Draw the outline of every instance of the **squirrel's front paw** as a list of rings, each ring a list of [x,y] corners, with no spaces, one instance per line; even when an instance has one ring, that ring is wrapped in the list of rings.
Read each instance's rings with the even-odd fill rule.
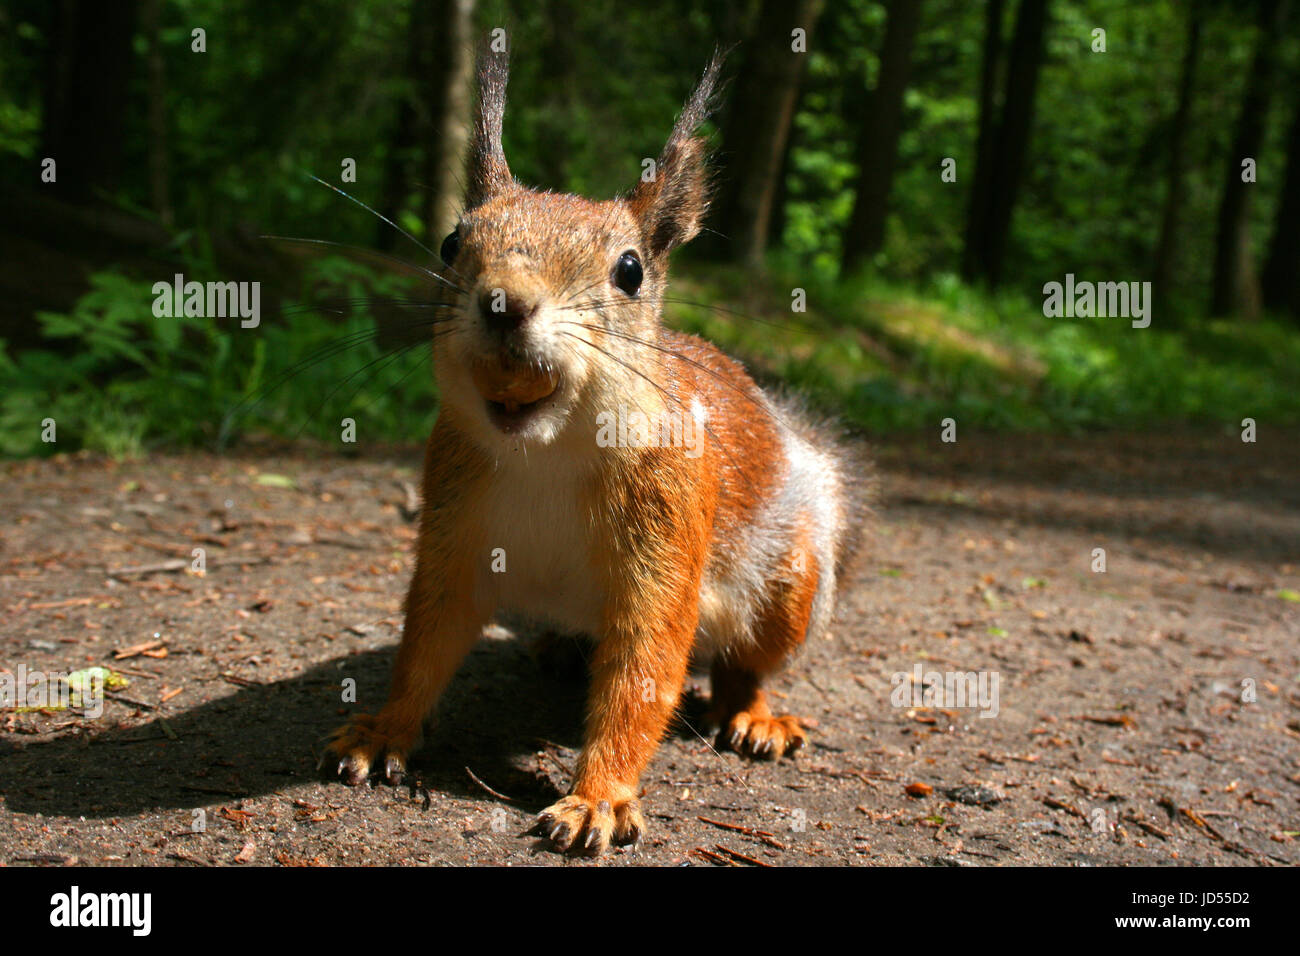
[[[415,742],[410,734],[393,733],[385,728],[378,717],[370,715],[359,715],[331,733],[317,770],[341,778],[346,784],[354,786],[363,783],[374,773],[380,774],[387,783],[399,785],[405,771],[405,759]]]
[[[531,831],[549,839],[557,850],[563,852],[572,849],[595,856],[602,853],[612,844],[636,844],[646,829],[638,800],[634,798],[618,801],[607,799],[592,799],[571,793],[545,810],[538,817]]]

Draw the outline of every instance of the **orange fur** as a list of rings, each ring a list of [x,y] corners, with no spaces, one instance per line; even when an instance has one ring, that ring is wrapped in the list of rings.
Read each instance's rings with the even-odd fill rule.
[[[761,686],[829,616],[844,531],[852,516],[843,491],[843,472],[827,439],[779,408],[735,361],[700,339],[665,329],[660,322],[668,251],[697,232],[707,203],[702,142],[693,133],[708,108],[716,62],[689,103],[659,160],[658,176],[625,199],[604,203],[534,192],[512,182],[499,142],[505,68],[490,61],[485,68],[467,210],[460,223],[455,268],[462,300],[433,349],[444,402],[426,452],[417,561],[388,701],[377,716],[359,716],[337,731],[327,753],[350,784],[376,773],[392,781],[401,776],[407,754],[420,743],[421,725],[483,627],[501,605],[555,617],[595,638],[585,739],[570,793],[542,813],[537,824],[556,846],[596,852],[644,833],[639,782],[675,712],[693,654],[711,656],[715,717],[731,747],[749,756],[773,757],[795,752],[807,738],[797,718],[772,715]],[[682,414],[708,432],[697,456],[671,446],[597,447],[597,422],[615,405],[647,414]],[[644,261],[644,282],[632,291],[614,286],[610,267],[629,249]],[[493,549],[509,554],[510,572],[499,575],[488,563]],[[493,300],[508,302],[509,322],[488,311]]]

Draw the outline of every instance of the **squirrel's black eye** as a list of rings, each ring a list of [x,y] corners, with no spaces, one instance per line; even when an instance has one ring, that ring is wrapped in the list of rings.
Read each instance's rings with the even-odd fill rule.
[[[629,251],[622,254],[617,261],[613,271],[612,280],[616,286],[630,296],[635,296],[643,280],[643,269],[639,260],[634,252]]]
[[[451,265],[458,251],[460,242],[459,230],[455,230],[447,235],[442,244],[440,250],[440,256],[444,263]]]

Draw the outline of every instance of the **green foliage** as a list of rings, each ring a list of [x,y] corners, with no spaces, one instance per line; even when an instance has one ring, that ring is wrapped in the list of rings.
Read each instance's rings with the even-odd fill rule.
[[[853,425],[875,433],[936,428],[946,416],[979,429],[1149,428],[1176,422],[1237,426],[1244,417],[1281,424],[1300,423],[1300,393],[1294,388],[1294,369],[1300,366],[1300,340],[1281,322],[1237,323],[1194,319],[1169,330],[1156,318],[1149,329],[1133,329],[1125,319],[1052,319],[1036,303],[1012,293],[993,297],[942,276],[921,293],[876,279],[811,283],[806,313],[791,313],[789,292],[797,278],[778,265],[774,278],[762,284],[732,269],[689,267],[681,271],[669,294],[668,321],[704,336],[745,360],[760,378],[793,386]],[[304,281],[304,298],[361,302],[347,317],[326,319],[310,305],[289,305],[249,331],[230,320],[153,317],[151,285],[108,273],[95,275],[90,290],[68,314],[41,314],[41,325],[52,346],[10,356],[0,348],[0,454],[27,455],[82,448],[129,456],[153,445],[211,445],[249,432],[338,444],[341,419],[353,416],[362,442],[415,442],[427,435],[438,403],[424,346],[385,353],[373,339],[374,319],[364,302],[374,294],[401,294],[401,287],[335,256],[315,264]],[[41,443],[41,421],[57,421],[58,445]]]
[[[953,417],[965,427],[995,430],[1112,428],[1141,429],[1181,422],[1238,426],[1242,418],[1289,424],[1300,422],[1300,391],[1295,388],[1295,370],[1300,367],[1300,341],[1288,325],[1278,320],[1244,323],[1184,318],[1172,329],[1156,315],[1148,329],[1134,329],[1126,318],[1046,318],[1041,304],[1012,292],[993,296],[970,288],[951,276],[940,276],[921,291],[875,278],[807,283],[800,272],[779,269],[762,289],[731,271],[693,271],[672,298],[703,302],[745,302],[744,314],[677,304],[668,307],[673,323],[703,335],[743,357],[761,373],[793,384],[848,421],[872,432],[938,428],[942,418]],[[808,313],[790,313],[788,288],[807,284]]]
[[[42,313],[38,318],[49,347],[9,354],[0,348],[0,454],[19,456],[87,448],[116,456],[133,455],[152,445],[213,445],[250,429],[284,437],[308,437],[337,444],[343,417],[353,417],[359,441],[418,440],[428,432],[436,405],[425,347],[383,352],[374,337],[374,320],[363,304],[373,294],[398,292],[400,287],[336,256],[313,264],[304,281],[304,300],[363,301],[348,316],[324,318],[310,305],[290,305],[264,319],[256,329],[241,329],[236,319],[154,316],[152,285],[108,272],[93,275],[90,289],[67,314]],[[51,417],[57,425],[57,443],[42,442],[42,422]]]
[[[1042,284],[1071,272],[1090,280],[1141,280],[1148,274],[1162,209],[1168,133],[1185,41],[1185,3],[1053,0],[1025,178],[1015,212],[1002,294],[974,291],[955,279],[973,175],[984,2],[924,0],[883,247],[864,276],[840,277],[840,238],[852,209],[856,143],[878,73],[886,7],[875,0],[829,2],[813,35],[781,188],[780,228],[766,284],[745,270],[689,266],[677,272],[669,318],[743,356],[763,376],[805,388],[829,408],[871,431],[931,428],[943,417],[986,428],[1148,427],[1170,422],[1296,421],[1299,354],[1294,330],[1277,321],[1226,324],[1198,318],[1209,281],[1219,192],[1253,41],[1251,15],[1224,3],[1206,4],[1201,63],[1193,96],[1176,285],[1163,296],[1151,328],[1138,331],[1117,319],[1047,319],[1038,297]],[[26,455],[86,447],[122,456],[156,444],[213,445],[253,432],[337,443],[340,418],[356,417],[359,440],[417,440],[426,433],[438,400],[423,348],[388,354],[374,339],[369,297],[410,291],[336,256],[308,268],[298,295],[249,331],[228,320],[153,316],[151,286],[99,261],[87,293],[68,312],[38,315],[42,341],[35,348],[0,347],[0,455]],[[357,160],[358,181],[344,186],[361,201],[394,209],[397,222],[435,250],[441,237],[423,235],[427,182],[386,183],[397,142],[398,111],[424,79],[408,70],[412,0],[321,0],[308,6],[247,0],[162,0],[160,33],[166,148],[177,241],[153,253],[170,264],[177,248],[208,249],[220,238],[261,231],[373,246],[381,227],[368,213],[303,176],[308,171],[337,184],[341,158]],[[755,4],[674,0],[642,5],[592,0],[479,0],[474,30],[507,27],[514,61],[504,144],[515,175],[527,184],[606,198],[635,184],[642,159],[658,154],[674,113],[712,51],[744,37]],[[16,0],[0,11],[0,176],[16,184],[32,183],[39,157],[42,87],[53,46],[51,4]],[[1251,252],[1258,265],[1279,195],[1300,40],[1288,35],[1252,199]],[[118,207],[150,216],[147,42],[138,34]],[[186,277],[215,276],[212,252],[189,252]],[[359,303],[344,315],[311,307],[331,296]],[[809,313],[790,313],[789,288],[808,290]],[[190,52],[190,30],[206,29],[209,53]],[[39,440],[45,418],[57,420],[58,445]],[[1090,50],[1091,30],[1106,28],[1108,52]],[[728,144],[718,143],[717,176],[728,176]],[[941,182],[940,163],[956,160],[957,182]],[[1017,3],[1008,3],[1007,39]]]
[[[1165,191],[1168,127],[1174,109],[1186,31],[1186,4],[1162,2],[1135,4],[1120,0],[1051,0],[1045,64],[1040,78],[1026,176],[1018,201],[1006,262],[1006,285],[1027,295],[1070,270],[1084,279],[1148,279]],[[926,284],[959,262],[973,173],[985,4],[951,0],[926,0],[907,95],[885,247],[872,265],[889,281]],[[784,249],[823,277],[836,275],[840,238],[851,208],[854,167],[852,156],[885,29],[879,2],[845,0],[827,6],[805,81],[790,154]],[[1208,4],[1186,153],[1187,189],[1171,311],[1202,311],[1209,284],[1218,200],[1229,142],[1252,50],[1252,15],[1227,4]],[[1253,186],[1258,222],[1251,232],[1253,254],[1262,258],[1286,159],[1283,140],[1297,78],[1292,65],[1265,121],[1268,136],[1258,165],[1276,171]],[[1300,38],[1285,39],[1282,62],[1300,64]],[[940,182],[940,163],[946,156],[956,160],[957,182]],[[1107,53],[1093,53],[1090,32],[1099,26],[1107,30]],[[1007,3],[1006,43],[1017,3]]]

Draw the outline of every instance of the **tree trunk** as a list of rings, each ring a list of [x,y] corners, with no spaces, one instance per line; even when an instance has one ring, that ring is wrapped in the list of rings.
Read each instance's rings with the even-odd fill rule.
[[[442,0],[439,4],[441,17],[437,22],[434,71],[429,74],[428,100],[438,106],[432,117],[431,138],[425,141],[425,182],[431,191],[424,207],[426,234],[434,240],[430,244],[436,249],[443,236],[454,228],[461,210],[464,173],[470,133],[474,60],[472,25],[475,0]]]
[[[407,68],[409,91],[400,104],[385,165],[383,192],[379,207],[385,216],[395,220],[413,188],[420,192],[419,216],[424,226],[424,243],[435,251],[443,238],[454,227],[460,208],[464,159],[467,150],[473,64],[471,29],[474,0],[415,0],[411,7],[408,36]],[[399,235],[385,223],[378,224],[377,246],[384,251],[395,249]]]
[[[1258,29],[1252,61],[1244,89],[1237,123],[1227,161],[1223,195],[1219,207],[1211,302],[1211,313],[1224,316],[1254,298],[1244,249],[1248,248],[1250,191],[1255,184],[1243,181],[1242,161],[1248,158],[1258,160],[1264,136],[1264,126],[1270,98],[1285,0],[1261,0],[1259,6]]]
[[[895,168],[902,121],[904,96],[910,79],[912,52],[921,17],[922,0],[891,0],[882,50],[879,77],[859,134],[857,149],[858,174],[853,207],[843,239],[842,273],[851,273],[883,246],[889,197]]]
[[[1049,0],[1021,0],[1009,55],[1004,102],[998,135],[997,150],[990,183],[990,201],[985,237],[982,247],[982,273],[990,286],[998,286],[1002,277],[1005,251],[1014,209],[1026,164],[1038,80],[1044,56],[1044,42]]]
[[[1295,319],[1300,319],[1300,222],[1300,95],[1296,95],[1294,110],[1286,145],[1287,164],[1282,192],[1277,205],[1274,228],[1262,278],[1263,301],[1267,308],[1280,312],[1289,312]]]
[[[51,191],[73,201],[86,202],[99,190],[113,190],[118,184],[121,171],[137,9],[135,0],[61,0],[54,6],[49,55],[44,81],[41,157],[56,160],[57,179]]]
[[[772,205],[768,236],[769,245],[782,243],[787,221],[786,208],[789,197],[789,177],[793,150],[798,143],[798,128],[792,126],[780,163]]]
[[[425,52],[430,41],[427,16],[428,4],[419,0],[413,0],[409,10],[407,28],[406,80],[408,87],[400,100],[386,155],[382,191],[377,208],[388,220],[397,221],[411,189],[416,149],[417,100],[422,86],[422,70],[425,66]],[[379,220],[376,224],[376,246],[380,251],[393,252],[400,234],[385,222]],[[438,237],[425,236],[426,246]]]
[[[573,110],[577,95],[577,80],[575,68],[579,56],[575,47],[578,38],[573,28],[576,15],[570,0],[547,0],[545,17],[546,36],[540,50],[543,74],[548,79],[541,92],[543,109],[539,122],[539,154],[537,158],[541,186],[564,191],[568,178],[568,168],[574,145]]]
[[[1173,287],[1173,277],[1176,265],[1181,212],[1185,202],[1186,143],[1200,46],[1202,9],[1199,3],[1194,1],[1188,11],[1188,34],[1182,62],[1177,105],[1172,119],[1168,142],[1168,156],[1166,178],[1166,191],[1159,235],[1154,257],[1153,284],[1156,295],[1162,295]]]
[[[985,34],[983,46],[980,87],[978,130],[975,154],[975,165],[968,211],[961,275],[970,283],[982,275],[982,260],[979,251],[985,239],[991,196],[990,184],[996,152],[998,117],[997,93],[1003,41],[1002,36],[1005,0],[988,0],[985,10]]]
[[[165,65],[160,43],[161,0],[143,0],[143,28],[148,44],[147,64],[148,84],[148,158],[151,207],[164,226],[170,230],[174,221],[170,197],[169,170],[169,149],[167,119]]]
[[[706,243],[722,258],[760,268],[767,243],[776,185],[797,101],[801,76],[809,53],[792,51],[792,30],[803,28],[810,50],[814,27],[823,7],[823,0],[763,0],[754,34],[749,41],[735,84],[735,93],[723,132],[728,178],[716,199],[710,227],[723,235],[722,243]]]

